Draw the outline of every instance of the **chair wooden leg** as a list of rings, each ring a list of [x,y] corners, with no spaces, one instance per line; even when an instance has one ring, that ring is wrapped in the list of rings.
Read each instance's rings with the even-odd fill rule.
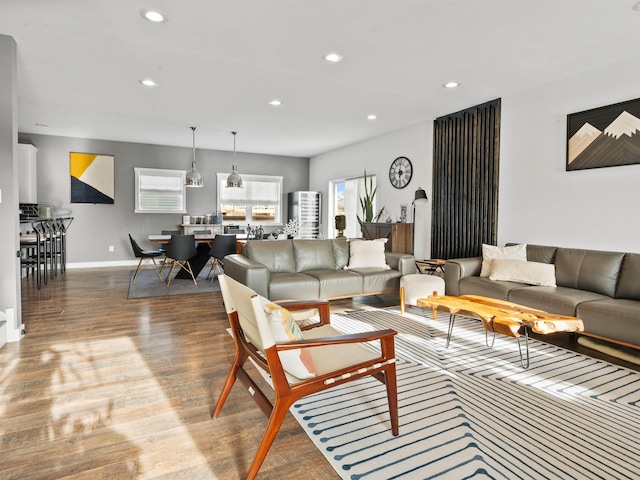
[[[405,298],[405,294],[404,287],[400,287],[399,297],[400,305],[400,311],[401,315],[403,315],[405,310],[405,306],[404,304]]]
[[[386,387],[390,418],[393,436],[399,436],[399,430],[397,388],[397,381],[395,364],[390,364],[385,370],[385,383]]]
[[[143,258],[140,258],[135,274],[134,273],[133,284],[137,283],[136,282],[137,276],[141,268],[143,260]]]
[[[162,277],[161,276],[161,272],[158,268],[158,266],[155,261],[155,258],[153,257],[151,257],[151,259],[154,265],[155,270],[158,275],[161,282],[163,281]],[[135,279],[134,282],[135,284]]]
[[[213,411],[211,415],[212,418],[218,417],[227,398],[237,378],[237,371],[241,369],[248,357],[245,351],[236,351],[236,355],[222,391]]]
[[[176,265],[177,261],[173,260],[173,262],[167,278],[167,287],[169,287],[171,282],[172,275]]]
[[[197,282],[194,275],[189,261],[187,260],[180,266],[189,272],[192,278],[195,285],[197,285]],[[186,264],[186,268],[185,266]]]
[[[253,462],[247,475],[247,480],[254,480],[274,440],[289,409],[293,403],[293,399],[289,397],[284,399],[276,399],[274,407],[268,422],[267,427]]]

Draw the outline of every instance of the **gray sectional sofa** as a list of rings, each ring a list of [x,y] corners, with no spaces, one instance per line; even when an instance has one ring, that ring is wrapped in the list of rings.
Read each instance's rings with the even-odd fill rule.
[[[482,257],[464,258],[447,260],[445,266],[445,287],[447,295],[479,295],[506,300],[553,313],[577,316],[583,320],[585,330],[584,334],[640,349],[640,254],[590,250],[532,245],[527,245],[527,261],[555,264],[556,287],[536,286],[513,282],[492,280],[480,276]]]
[[[322,240],[260,240],[248,241],[241,254],[227,255],[224,260],[224,270],[226,275],[248,286],[258,293],[272,300],[297,299],[301,300],[318,299],[332,299],[399,291],[399,279],[403,275],[416,273],[414,256],[404,254],[385,252],[386,262],[391,269],[369,268],[343,269],[349,262],[349,242],[345,238]]]

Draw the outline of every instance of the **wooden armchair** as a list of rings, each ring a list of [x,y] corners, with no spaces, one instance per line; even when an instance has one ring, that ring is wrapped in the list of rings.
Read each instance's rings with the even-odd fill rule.
[[[345,335],[330,326],[330,309],[328,301],[299,301],[279,302],[279,306],[286,308],[285,312],[307,311],[311,309],[319,312],[320,322],[300,327],[303,339],[294,341],[278,342],[274,339],[273,318],[267,319],[267,311],[275,306],[246,286],[224,275],[220,275],[219,279],[225,307],[231,326],[236,347],[235,358],[220,396],[211,417],[218,417],[236,379],[240,380],[249,391],[258,405],[269,418],[265,432],[246,479],[255,478],[279,430],[287,412],[297,399],[372,374],[386,385],[392,433],[395,437],[399,432],[394,342],[395,330],[385,330]],[[244,369],[245,363],[249,357],[270,375],[275,393],[275,401],[273,405]],[[288,353],[303,352],[311,354],[315,373],[303,379],[294,376],[286,358]],[[379,340],[380,350],[377,352],[360,344]]]

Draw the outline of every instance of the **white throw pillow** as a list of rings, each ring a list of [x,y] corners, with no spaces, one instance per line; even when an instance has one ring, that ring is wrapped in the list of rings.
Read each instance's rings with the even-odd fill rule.
[[[362,240],[358,239],[350,240],[350,252],[349,263],[344,269],[365,268],[369,268],[390,269],[391,267],[386,263],[385,250],[386,238],[382,238],[371,240]]]
[[[533,285],[556,287],[555,266],[551,264],[518,260],[502,259],[497,259],[492,261],[492,269],[489,278],[491,280],[497,280],[510,281]]]
[[[526,253],[526,244],[521,244],[510,246],[499,247],[491,245],[484,244],[482,245],[483,259],[480,277],[489,277],[492,267],[492,262],[497,259],[509,259],[525,261],[527,260]]]

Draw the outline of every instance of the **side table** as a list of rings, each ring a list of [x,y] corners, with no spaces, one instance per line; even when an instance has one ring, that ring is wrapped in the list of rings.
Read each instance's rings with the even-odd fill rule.
[[[421,260],[417,259],[415,261],[416,266],[421,273],[426,274],[430,274],[432,275],[438,273],[438,271],[444,274],[444,270],[445,260],[437,259],[425,259]]]

